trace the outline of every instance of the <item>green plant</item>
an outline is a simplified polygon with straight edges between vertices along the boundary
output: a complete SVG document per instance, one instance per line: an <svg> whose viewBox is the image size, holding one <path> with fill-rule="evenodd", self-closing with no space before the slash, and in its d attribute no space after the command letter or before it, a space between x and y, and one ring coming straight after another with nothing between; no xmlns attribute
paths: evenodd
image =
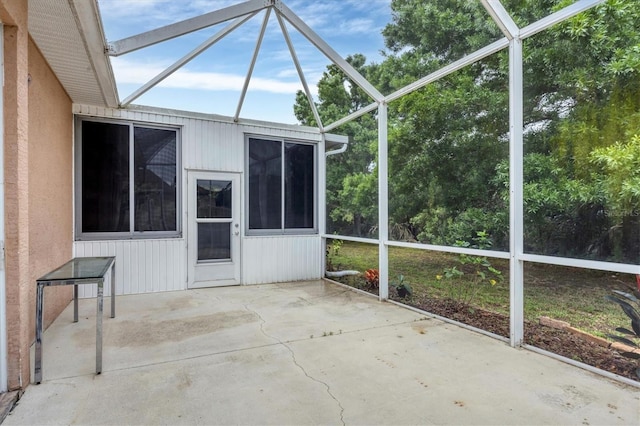
<svg viewBox="0 0 640 426"><path fill-rule="evenodd" d="M445 278L452 281L447 287L448 297L468 307L473 302L482 285L487 284L494 286L503 279L500 271L494 268L489 260L483 256L474 256L466 254L460 254L457 260L462 265L460 270L457 266L444 269L442 274L436 276L437 281ZM478 231L473 239L473 244L465 241L456 241L455 246L460 247L479 249L486 249L490 248L492 244L485 231Z"/></svg>
<svg viewBox="0 0 640 426"><path fill-rule="evenodd" d="M640 312L631 304L634 304L640 308L640 291L634 291L635 294L614 290L615 295L607 295L606 299L619 305L627 316L631 319L631 330L624 327L618 327L614 330L621 334L608 334L609 337L616 341L637 349L630 351L621 352L622 356L636 360L640 359L640 351L636 350L640 347L636 342L640 337ZM636 375L640 378L640 366L636 371Z"/></svg>
<svg viewBox="0 0 640 426"><path fill-rule="evenodd" d="M391 281L390 286L394 288L400 298L405 298L409 297L414 293L409 283L404 281L404 275L399 275L397 281Z"/></svg>
<svg viewBox="0 0 640 426"><path fill-rule="evenodd" d="M343 243L343 241L338 239L333 239L331 244L327 244L326 249L326 269L329 271L336 271L339 265L336 263L336 259L339 253Z"/></svg>

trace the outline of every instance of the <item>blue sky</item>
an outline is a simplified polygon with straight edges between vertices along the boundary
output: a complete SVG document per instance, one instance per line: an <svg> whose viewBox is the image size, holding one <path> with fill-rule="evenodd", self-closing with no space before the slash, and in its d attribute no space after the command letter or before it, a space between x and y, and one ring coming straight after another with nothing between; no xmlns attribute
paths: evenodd
<svg viewBox="0 0 640 426"><path fill-rule="evenodd" d="M139 104L234 116L238 104L241 91L265 14L261 12L168 78L133 102ZM282 0L285 4L342 56L362 52L370 61L381 62L380 52L385 46L380 30L390 21L390 0ZM296 91L302 87L276 18L272 12L240 117L295 124L293 106ZM107 40L114 41L165 25L242 2L237 0L98 0ZM121 101L160 72L228 24L225 23L112 59ZM306 78L312 91L316 92L315 85L330 61L289 24L288 29Z"/></svg>

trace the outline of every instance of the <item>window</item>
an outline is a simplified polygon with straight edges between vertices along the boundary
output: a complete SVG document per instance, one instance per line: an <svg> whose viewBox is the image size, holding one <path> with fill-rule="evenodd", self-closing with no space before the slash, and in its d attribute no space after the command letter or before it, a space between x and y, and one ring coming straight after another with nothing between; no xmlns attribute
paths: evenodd
<svg viewBox="0 0 640 426"><path fill-rule="evenodd" d="M250 137L247 142L248 162L248 233L259 234L317 232L315 216L316 180L315 151L315 145L281 140L271 140Z"/></svg>
<svg viewBox="0 0 640 426"><path fill-rule="evenodd" d="M124 123L81 120L79 128L80 141L77 154L78 173L77 216L77 234L79 239L112 238L132 238L146 236L175 236L179 234L178 221L178 138L176 129L150 127Z"/></svg>
<svg viewBox="0 0 640 426"><path fill-rule="evenodd" d="M233 186L231 181L197 179L197 198L196 202L197 242L198 261L209 261L232 260L231 251L231 239L233 216L232 196Z"/></svg>

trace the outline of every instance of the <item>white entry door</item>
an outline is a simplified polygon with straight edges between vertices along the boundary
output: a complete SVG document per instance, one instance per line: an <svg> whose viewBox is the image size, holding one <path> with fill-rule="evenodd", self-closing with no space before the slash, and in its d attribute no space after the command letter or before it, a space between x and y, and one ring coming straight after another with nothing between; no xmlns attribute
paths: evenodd
<svg viewBox="0 0 640 426"><path fill-rule="evenodd" d="M238 174L205 172L190 172L188 176L188 243L188 253L189 271L188 288L194 288L233 285L240 284L240 179Z"/></svg>

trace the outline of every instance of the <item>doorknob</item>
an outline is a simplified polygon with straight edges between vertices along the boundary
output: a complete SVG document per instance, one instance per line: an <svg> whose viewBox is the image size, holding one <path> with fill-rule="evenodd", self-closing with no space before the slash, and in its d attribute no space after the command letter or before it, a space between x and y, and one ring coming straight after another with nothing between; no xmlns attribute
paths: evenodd
<svg viewBox="0 0 640 426"><path fill-rule="evenodd" d="M235 231L234 234L235 235L237 236L241 233L239 231Z"/></svg>

